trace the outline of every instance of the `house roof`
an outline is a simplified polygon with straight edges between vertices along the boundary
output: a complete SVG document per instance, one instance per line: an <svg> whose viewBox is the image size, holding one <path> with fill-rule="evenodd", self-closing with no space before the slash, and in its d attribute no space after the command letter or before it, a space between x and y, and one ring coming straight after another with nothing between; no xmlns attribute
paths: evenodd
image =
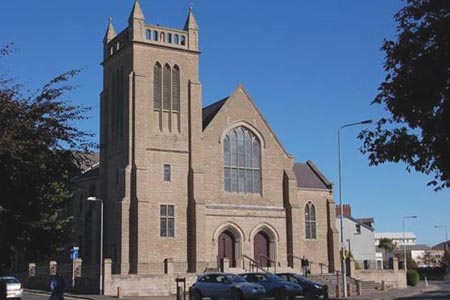
<svg viewBox="0 0 450 300"><path fill-rule="evenodd" d="M447 248L450 249L450 240L446 241L440 243L433 246L432 245L432 250L445 250L445 245L447 245Z"/></svg>
<svg viewBox="0 0 450 300"><path fill-rule="evenodd" d="M403 232L379 232L375 233L375 238L378 239L382 238L397 239L403 239ZM414 233L410 232L405 232L404 235L405 239L416 239L416 235Z"/></svg>
<svg viewBox="0 0 450 300"><path fill-rule="evenodd" d="M354 222L354 223L358 224L367 229L373 232L375 229L372 227L365 224L360 221L360 219L356 219L350 216L344 215L343 217ZM335 217L338 219L340 219L340 216Z"/></svg>
<svg viewBox="0 0 450 300"><path fill-rule="evenodd" d="M296 176L297 182L297 187L300 188L323 189L327 190L332 189L332 184L317 168L312 161L309 160L305 163L295 163L293 169Z"/></svg>
<svg viewBox="0 0 450 300"><path fill-rule="evenodd" d="M205 107L202 110L202 115L203 129L205 129L215 116L220 109L225 103L228 98L230 97L225 98Z"/></svg>
<svg viewBox="0 0 450 300"><path fill-rule="evenodd" d="M420 251L429 250L432 248L424 244L418 244L416 245L405 245L406 250L409 251L415 251L413 250ZM403 248L403 244L401 247L396 249L394 252L399 252L404 251Z"/></svg>

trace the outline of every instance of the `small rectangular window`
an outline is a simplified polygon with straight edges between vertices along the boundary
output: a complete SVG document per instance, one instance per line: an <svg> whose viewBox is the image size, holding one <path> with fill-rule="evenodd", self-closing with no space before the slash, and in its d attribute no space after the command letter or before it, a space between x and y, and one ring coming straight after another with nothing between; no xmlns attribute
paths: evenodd
<svg viewBox="0 0 450 300"><path fill-rule="evenodd" d="M175 220L174 205L160 205L160 236L163 237L174 237L175 225Z"/></svg>
<svg viewBox="0 0 450 300"><path fill-rule="evenodd" d="M169 182L171 181L171 166L167 164L165 164L164 167L164 181Z"/></svg>
<svg viewBox="0 0 450 300"><path fill-rule="evenodd" d="M356 224L355 226L356 234L361 234L361 225L360 224Z"/></svg>

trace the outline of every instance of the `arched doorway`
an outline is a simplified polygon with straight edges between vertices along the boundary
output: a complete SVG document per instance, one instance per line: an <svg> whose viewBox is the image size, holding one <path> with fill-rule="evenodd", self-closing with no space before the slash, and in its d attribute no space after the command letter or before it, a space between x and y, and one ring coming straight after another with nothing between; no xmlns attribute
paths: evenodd
<svg viewBox="0 0 450 300"><path fill-rule="evenodd" d="M270 260L267 258L270 258L270 240L267 234L263 231L259 231L254 237L254 260L257 261L260 267L270 267Z"/></svg>
<svg viewBox="0 0 450 300"><path fill-rule="evenodd" d="M236 267L236 240L233 234L233 233L228 230L226 230L219 235L218 242L218 259L220 260L224 258L228 258L230 262L230 267Z"/></svg>

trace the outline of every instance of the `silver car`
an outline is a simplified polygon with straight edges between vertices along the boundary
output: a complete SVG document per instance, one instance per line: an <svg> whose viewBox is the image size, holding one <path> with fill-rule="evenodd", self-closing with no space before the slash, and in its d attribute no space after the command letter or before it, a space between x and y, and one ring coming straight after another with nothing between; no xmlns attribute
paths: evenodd
<svg viewBox="0 0 450 300"><path fill-rule="evenodd" d="M23 290L22 286L20 282L17 278L10 276L3 276L5 277L0 277L0 281L4 284L6 285L6 297L7 299L12 298L21 299L23 294Z"/></svg>

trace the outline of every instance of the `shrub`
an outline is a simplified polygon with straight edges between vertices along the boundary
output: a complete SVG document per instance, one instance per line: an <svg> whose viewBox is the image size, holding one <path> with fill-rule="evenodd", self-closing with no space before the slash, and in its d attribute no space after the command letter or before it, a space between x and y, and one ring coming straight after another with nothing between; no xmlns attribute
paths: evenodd
<svg viewBox="0 0 450 300"><path fill-rule="evenodd" d="M420 279L419 274L416 270L408 270L407 273L407 285L412 286L416 286Z"/></svg>

